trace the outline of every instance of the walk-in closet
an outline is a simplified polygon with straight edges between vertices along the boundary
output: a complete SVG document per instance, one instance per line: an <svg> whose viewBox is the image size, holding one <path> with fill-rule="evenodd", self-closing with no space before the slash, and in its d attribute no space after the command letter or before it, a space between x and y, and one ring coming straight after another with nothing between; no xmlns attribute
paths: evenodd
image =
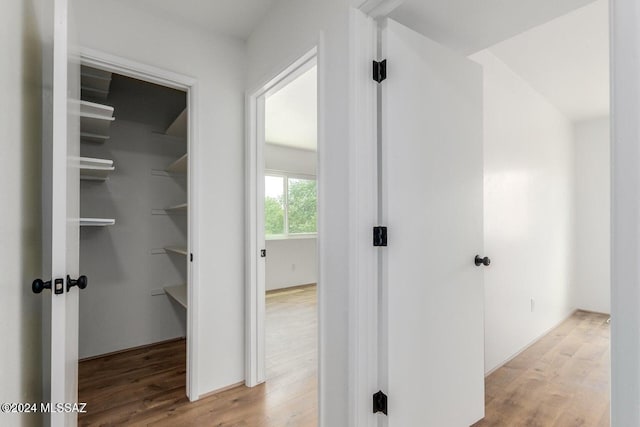
<svg viewBox="0 0 640 427"><path fill-rule="evenodd" d="M83 65L81 69L81 100L80 270L89 277L90 284L80 295L79 358L85 361L157 344L186 339L187 333L188 246L189 226L188 206L189 194L188 184L187 96L185 92ZM99 372L96 368L91 371L92 381L114 381L114 372ZM144 368L144 360L137 367L134 357L128 370ZM80 363L80 386L87 379ZM181 380L184 388L184 367Z"/></svg>

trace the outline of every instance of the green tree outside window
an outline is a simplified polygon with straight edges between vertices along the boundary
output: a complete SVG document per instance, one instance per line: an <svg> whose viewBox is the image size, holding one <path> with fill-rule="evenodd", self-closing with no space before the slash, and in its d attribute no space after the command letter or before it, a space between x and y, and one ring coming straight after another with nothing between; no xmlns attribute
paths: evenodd
<svg viewBox="0 0 640 427"><path fill-rule="evenodd" d="M316 181L311 179L293 178L278 176L265 176L265 235L280 235L313 233L317 232L317 191ZM285 182L287 189L285 193Z"/></svg>
<svg viewBox="0 0 640 427"><path fill-rule="evenodd" d="M312 180L290 178L288 181L288 219L289 233L293 234L300 233L311 233L316 232L317 213L316 200L316 181Z"/></svg>

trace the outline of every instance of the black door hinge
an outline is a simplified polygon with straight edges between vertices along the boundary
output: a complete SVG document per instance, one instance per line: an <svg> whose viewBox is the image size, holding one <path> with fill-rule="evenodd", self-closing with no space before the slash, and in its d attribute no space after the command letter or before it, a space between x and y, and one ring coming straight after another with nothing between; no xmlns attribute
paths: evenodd
<svg viewBox="0 0 640 427"><path fill-rule="evenodd" d="M387 64L386 58L385 60L379 61L373 61L373 80L377 82L378 83L380 83L385 80L387 76L386 67L386 62Z"/></svg>
<svg viewBox="0 0 640 427"><path fill-rule="evenodd" d="M262 257L262 258L266 257L266 249L261 249L260 252L260 257Z"/></svg>
<svg viewBox="0 0 640 427"><path fill-rule="evenodd" d="M190 262L193 262L194 257L192 252L191 254L190 252Z"/></svg>
<svg viewBox="0 0 640 427"><path fill-rule="evenodd" d="M385 226L375 226L377 227L373 227L373 246L387 246L387 227Z"/></svg>
<svg viewBox="0 0 640 427"><path fill-rule="evenodd" d="M380 412L387 416L387 395L382 392L383 391L379 391L373 395L373 413L375 414Z"/></svg>

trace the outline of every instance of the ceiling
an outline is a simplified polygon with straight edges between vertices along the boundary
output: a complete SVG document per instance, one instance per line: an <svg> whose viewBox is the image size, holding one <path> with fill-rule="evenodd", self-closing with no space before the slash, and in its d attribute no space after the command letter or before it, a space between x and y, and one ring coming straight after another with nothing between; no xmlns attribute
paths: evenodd
<svg viewBox="0 0 640 427"><path fill-rule="evenodd" d="M607 0L597 1L489 48L490 51L554 105L570 119L575 121L604 116L609 113L609 63L608 4Z"/></svg>
<svg viewBox="0 0 640 427"><path fill-rule="evenodd" d="M142 9L147 13L153 13L163 17L181 22L190 26L197 26L208 31L240 38L247 39L260 20L277 0L142 0L117 0Z"/></svg>
<svg viewBox="0 0 640 427"><path fill-rule="evenodd" d="M267 98L265 104L265 141L269 143L307 150L316 150L317 144L317 67L315 66Z"/></svg>
<svg viewBox="0 0 640 427"><path fill-rule="evenodd" d="M442 44L466 54L472 53L486 48L535 26L589 3L594 0L401 0L399 6L391 13L391 17ZM194 25L207 30L245 39L249 37L255 27L277 0L116 0L145 11L190 25Z"/></svg>
<svg viewBox="0 0 640 427"><path fill-rule="evenodd" d="M405 0L389 15L395 20L423 34L437 42L466 55L479 51L527 30L592 2L594 0Z"/></svg>
<svg viewBox="0 0 640 427"><path fill-rule="evenodd" d="M401 0L391 17L438 42L466 55L488 48L498 57L571 118L576 120L608 111L608 38L606 0L486 0ZM117 0L151 13L210 31L244 39L248 38L255 27L277 0ZM267 139L274 143L315 149L316 122L311 123L306 112L312 111L304 100L313 91L313 108L315 108L315 88L311 88L311 77L307 75L306 88L304 79L291 85L272 97L272 119L267 131ZM284 116L297 118L285 122Z"/></svg>

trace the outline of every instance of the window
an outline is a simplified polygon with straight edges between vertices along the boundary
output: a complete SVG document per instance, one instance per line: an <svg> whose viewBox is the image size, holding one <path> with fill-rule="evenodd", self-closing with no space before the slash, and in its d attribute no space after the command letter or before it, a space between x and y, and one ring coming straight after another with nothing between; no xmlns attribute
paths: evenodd
<svg viewBox="0 0 640 427"><path fill-rule="evenodd" d="M282 174L267 174L265 178L265 201L264 205L265 219L265 233L267 238L279 238L313 234L317 233L317 201L316 180L312 178Z"/></svg>

